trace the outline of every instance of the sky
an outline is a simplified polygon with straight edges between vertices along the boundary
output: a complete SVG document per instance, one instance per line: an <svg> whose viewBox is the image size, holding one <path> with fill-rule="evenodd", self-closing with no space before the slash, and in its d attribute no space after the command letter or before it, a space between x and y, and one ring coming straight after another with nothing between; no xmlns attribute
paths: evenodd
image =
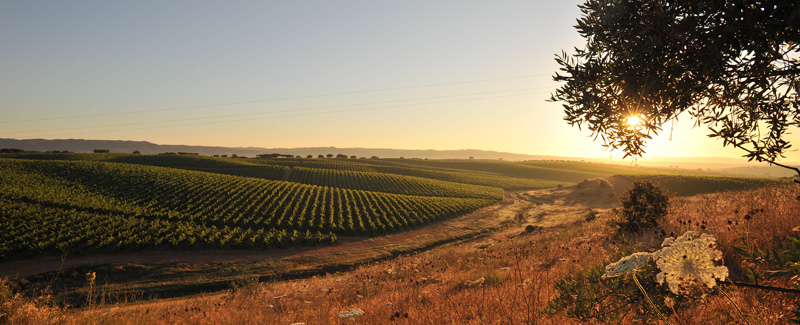
<svg viewBox="0 0 800 325"><path fill-rule="evenodd" d="M325 146L412 149L483 149L526 154L591 157L622 157L621 153L607 151L585 131L567 125L560 104L546 101L558 85L551 78L558 68L553 55L585 44L573 27L580 13L575 1L83 1L0 1L0 126L0 138L89 139L132 140L166 144L280 148ZM675 126L670 142L668 131L652 141L646 155L739 157L743 153L707 138L705 129L692 129L688 115Z"/></svg>

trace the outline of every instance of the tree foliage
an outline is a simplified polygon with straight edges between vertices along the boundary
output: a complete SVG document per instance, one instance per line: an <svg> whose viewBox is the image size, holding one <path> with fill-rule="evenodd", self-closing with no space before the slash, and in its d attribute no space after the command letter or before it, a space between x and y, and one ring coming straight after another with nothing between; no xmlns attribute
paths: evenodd
<svg viewBox="0 0 800 325"><path fill-rule="evenodd" d="M636 181L633 186L626 191L620 198L621 208L620 213L624 220L621 224L623 229L631 231L637 231L657 226L666 217L668 210L669 198L660 188L647 181Z"/></svg>
<svg viewBox="0 0 800 325"><path fill-rule="evenodd" d="M745 158L775 162L792 146L784 137L790 127L800 126L800 3L796 0L714 1L664 0L650 1L618 0L587 0L580 8L582 14L575 27L586 42L585 49L576 48L573 54L562 53L555 58L561 67L554 77L561 85L551 96L550 101L564 102L565 120L574 126L585 126L610 149L620 149L628 156L642 156L646 142L686 111L697 125L709 127L711 137L722 138L724 146L733 146L746 151ZM626 122L631 117L641 118L642 123L634 126Z"/></svg>

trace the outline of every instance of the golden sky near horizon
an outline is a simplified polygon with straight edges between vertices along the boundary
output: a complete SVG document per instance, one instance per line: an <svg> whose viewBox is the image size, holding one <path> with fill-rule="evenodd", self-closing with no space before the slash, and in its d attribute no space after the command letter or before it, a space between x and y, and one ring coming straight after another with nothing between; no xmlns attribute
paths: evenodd
<svg viewBox="0 0 800 325"><path fill-rule="evenodd" d="M28 1L0 3L0 41L5 49L0 62L0 138L91 139L136 140L167 144L278 148L323 146L413 149L479 149L538 155L598 157L623 156L606 151L585 132L564 123L561 104L545 101L558 85L551 79L557 68L553 55L584 43L572 26L579 15L578 1L526 1L472 2L452 1L428 2L316 1L292 2L224 2L202 1L138 2L73 1L69 2ZM677 124L670 142L668 129L650 143L647 156L708 156L739 157L742 153L705 137L706 129L692 129L688 115Z"/></svg>

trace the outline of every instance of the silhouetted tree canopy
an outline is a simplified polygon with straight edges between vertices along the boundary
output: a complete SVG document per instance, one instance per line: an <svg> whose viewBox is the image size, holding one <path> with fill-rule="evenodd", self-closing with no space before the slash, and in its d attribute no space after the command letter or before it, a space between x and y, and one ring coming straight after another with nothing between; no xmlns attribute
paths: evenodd
<svg viewBox="0 0 800 325"><path fill-rule="evenodd" d="M555 59L561 67L554 77L561 85L551 96L550 100L564 103L565 119L570 125L587 128L610 149L620 149L628 156L641 156L645 151L645 142L686 112L698 126L706 126L710 131L709 137L722 138L724 147L730 145L746 151L745 158L774 162L792 146L783 138L790 127L800 126L800 0L714 1L680 1L588 0L580 7L582 14L575 27L587 43L584 49L575 49L573 54L562 53ZM643 121L638 127L627 123L631 116L639 117Z"/></svg>

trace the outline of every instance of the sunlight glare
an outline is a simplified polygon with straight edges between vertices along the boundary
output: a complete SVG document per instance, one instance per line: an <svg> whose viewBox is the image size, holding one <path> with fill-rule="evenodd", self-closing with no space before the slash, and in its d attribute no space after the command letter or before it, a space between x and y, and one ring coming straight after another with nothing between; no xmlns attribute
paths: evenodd
<svg viewBox="0 0 800 325"><path fill-rule="evenodd" d="M642 125L643 123L642 119L638 116L630 116L627 120L626 124L630 127L637 127Z"/></svg>

